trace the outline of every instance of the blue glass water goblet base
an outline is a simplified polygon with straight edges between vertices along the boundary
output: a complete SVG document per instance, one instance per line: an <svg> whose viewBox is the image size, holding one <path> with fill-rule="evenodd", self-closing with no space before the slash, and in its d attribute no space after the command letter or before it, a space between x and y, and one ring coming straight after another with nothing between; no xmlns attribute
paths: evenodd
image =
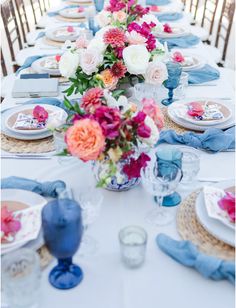
<svg viewBox="0 0 236 308"><path fill-rule="evenodd" d="M164 197L163 200L162 206L169 207L173 207L178 205L179 203L180 205L181 199L181 195L180 197L179 193L175 192L170 195ZM154 198L155 202L157 201L155 196Z"/></svg>
<svg viewBox="0 0 236 308"><path fill-rule="evenodd" d="M175 89L169 89L168 96L168 98L162 100L161 103L166 106L168 106L173 103L174 99L173 98L173 90Z"/></svg>
<svg viewBox="0 0 236 308"><path fill-rule="evenodd" d="M83 273L80 267L72 263L72 258L68 258L64 259L59 259L58 261L58 265L53 268L49 275L49 281L55 288L62 289L69 289L73 288L79 284L82 281L83 277Z"/></svg>

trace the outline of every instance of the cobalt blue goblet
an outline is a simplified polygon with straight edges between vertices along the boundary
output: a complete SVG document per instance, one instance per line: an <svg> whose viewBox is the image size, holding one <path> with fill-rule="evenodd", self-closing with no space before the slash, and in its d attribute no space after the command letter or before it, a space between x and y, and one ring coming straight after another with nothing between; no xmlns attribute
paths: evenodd
<svg viewBox="0 0 236 308"><path fill-rule="evenodd" d="M49 282L55 287L59 289L69 289L78 285L83 278L83 273L80 267L72 263L72 258L80 246L82 235L82 219L80 206L77 202L68 198L63 199L59 199L48 202L46 206L43 208L42 215L42 223L45 242L51 254L58 259L58 265L53 268L49 275Z"/></svg>
<svg viewBox="0 0 236 308"><path fill-rule="evenodd" d="M176 149L175 149L167 147L165 148L157 149L156 153L156 157L159 164L158 165L160 170L158 171L161 172L164 176L165 172L165 168L164 167L166 163L171 163L175 165L181 170L182 166L182 152ZM173 192L173 193L169 195L164 197L162 205L168 207L170 207L178 205L181 201L181 197L178 192ZM155 200L156 202L156 197Z"/></svg>
<svg viewBox="0 0 236 308"><path fill-rule="evenodd" d="M169 62L166 64L168 73L168 78L165 82L164 80L164 86L169 90L167 99L163 99L161 103L166 106L170 105L173 101L173 93L174 89L178 87L180 81L180 77L182 72L182 69L179 63Z"/></svg>
<svg viewBox="0 0 236 308"><path fill-rule="evenodd" d="M94 0L95 7L97 12L101 12L103 10L104 4L104 0Z"/></svg>

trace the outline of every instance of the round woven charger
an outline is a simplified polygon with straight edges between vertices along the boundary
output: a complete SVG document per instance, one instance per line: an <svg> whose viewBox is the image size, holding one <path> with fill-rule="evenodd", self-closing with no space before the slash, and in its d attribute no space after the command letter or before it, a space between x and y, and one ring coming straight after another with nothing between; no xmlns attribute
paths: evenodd
<svg viewBox="0 0 236 308"><path fill-rule="evenodd" d="M60 42L54 41L46 37L43 37L43 42L44 44L56 47L60 47L59 48L63 46L64 44L64 42Z"/></svg>
<svg viewBox="0 0 236 308"><path fill-rule="evenodd" d="M1 149L8 152L13 153L45 153L50 152L55 150L54 141L53 142L53 137L48 137L43 139L37 140L20 140L13 138L7 136L2 133L0 133L1 137Z"/></svg>
<svg viewBox="0 0 236 308"><path fill-rule="evenodd" d="M71 1L67 1L66 3L71 5L75 5L84 6L93 5L93 2L92 1L82 2L83 3Z"/></svg>
<svg viewBox="0 0 236 308"><path fill-rule="evenodd" d="M182 134L188 131L186 128L180 126L171 120L168 115L167 111L167 107L162 107L161 109L163 113L164 117L164 126L163 130L165 130L172 129L176 131L176 133L181 134Z"/></svg>
<svg viewBox="0 0 236 308"><path fill-rule="evenodd" d="M55 17L55 18L61 21L66 22L73 22L71 23L75 22L79 23L81 22L85 22L86 20L87 19L83 17L81 18L68 18L58 15L56 16Z"/></svg>
<svg viewBox="0 0 236 308"><path fill-rule="evenodd" d="M47 245L43 245L42 247L37 250L37 252L39 255L40 259L40 263L41 269L43 269L51 262L53 258L51 254L49 252L46 246Z"/></svg>
<svg viewBox="0 0 236 308"><path fill-rule="evenodd" d="M195 205L196 199L200 191L196 191L189 195L181 204L178 210L177 215L177 228L180 235L184 240L189 240L195 244L201 252L221 259L229 260L233 260L235 257L235 248L219 240L206 231L200 223L198 222L195 211Z"/></svg>

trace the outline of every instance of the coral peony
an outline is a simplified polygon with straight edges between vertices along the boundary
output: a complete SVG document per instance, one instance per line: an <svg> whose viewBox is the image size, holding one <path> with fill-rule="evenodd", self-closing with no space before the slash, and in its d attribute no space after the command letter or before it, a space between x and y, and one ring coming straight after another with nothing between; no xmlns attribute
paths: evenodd
<svg viewBox="0 0 236 308"><path fill-rule="evenodd" d="M121 123L120 113L119 109L107 107L108 106L103 106L96 109L94 116L94 117L100 125L103 131L103 134L109 139L113 139L119 136L119 130Z"/></svg>
<svg viewBox="0 0 236 308"><path fill-rule="evenodd" d="M112 67L111 68L111 72L113 76L119 79L125 76L125 72L126 74L127 69L123 63L121 62L123 61L119 61L119 62L114 63Z"/></svg>
<svg viewBox="0 0 236 308"><path fill-rule="evenodd" d="M93 113L96 109L97 108L101 106L102 104L103 91L101 88L97 87L95 88L89 89L83 96L81 100L82 102L81 107L87 112Z"/></svg>
<svg viewBox="0 0 236 308"><path fill-rule="evenodd" d="M115 29L111 29L106 32L105 33L103 37L105 44L110 45L114 48L118 47L122 47L125 45L126 39L124 31L118 28L113 28Z"/></svg>
<svg viewBox="0 0 236 308"><path fill-rule="evenodd" d="M84 119L76 121L73 126L69 127L66 133L65 140L67 144L69 153L72 155L77 157L84 161L95 160L99 157L100 153L104 150L105 144L105 138L103 134L102 129L98 122L94 120L86 118L88 119Z"/></svg>
<svg viewBox="0 0 236 308"><path fill-rule="evenodd" d="M164 124L164 116L161 110L154 100L155 99L148 99L144 98L142 101L143 108L142 111L151 118L159 129L163 128Z"/></svg>
<svg viewBox="0 0 236 308"><path fill-rule="evenodd" d="M48 118L48 113L46 109L43 107L38 105L34 107L33 112L33 117L39 122L45 122Z"/></svg>
<svg viewBox="0 0 236 308"><path fill-rule="evenodd" d="M107 69L102 72L101 71L100 77L104 84L105 88L110 90L114 90L118 82L118 78L114 76L111 70L109 69Z"/></svg>

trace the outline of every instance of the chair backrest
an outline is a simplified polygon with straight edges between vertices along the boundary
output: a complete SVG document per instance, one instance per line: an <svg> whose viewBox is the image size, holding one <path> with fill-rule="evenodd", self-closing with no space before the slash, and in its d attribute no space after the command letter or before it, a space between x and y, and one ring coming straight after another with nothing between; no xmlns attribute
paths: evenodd
<svg viewBox="0 0 236 308"><path fill-rule="evenodd" d="M215 46L219 48L220 39L222 39L223 43L223 47L222 60L225 61L228 44L234 16L235 8L235 0L224 0L222 8L222 10L219 22Z"/></svg>
<svg viewBox="0 0 236 308"><path fill-rule="evenodd" d="M15 47L17 42L18 47L17 51L23 48L23 45L16 16L12 0L6 0L2 3L1 8L1 13L4 26L8 43L10 51L12 61L14 62L15 60L15 53L16 52Z"/></svg>
<svg viewBox="0 0 236 308"><path fill-rule="evenodd" d="M39 19L40 19L44 12L44 8L42 2L43 1L37 0L30 0L31 7L33 12L34 20L35 25L36 25Z"/></svg>
<svg viewBox="0 0 236 308"><path fill-rule="evenodd" d="M189 9L191 13L192 14L194 19L196 19L198 8L199 8L200 0L191 0L190 3L190 7Z"/></svg>
<svg viewBox="0 0 236 308"><path fill-rule="evenodd" d="M27 42L26 37L26 35L30 30L28 21L25 7L24 0L14 0L18 16L21 28L21 30L23 38L24 43L26 43Z"/></svg>
<svg viewBox="0 0 236 308"><path fill-rule="evenodd" d="M204 4L203 13L201 24L202 27L206 27L206 24L208 24L209 28L209 35L211 35L212 34L215 20L215 17L219 1L217 0L204 0Z"/></svg>
<svg viewBox="0 0 236 308"><path fill-rule="evenodd" d="M2 76L6 76L7 74L7 70L5 61L3 56L2 49L1 50L1 74Z"/></svg>

